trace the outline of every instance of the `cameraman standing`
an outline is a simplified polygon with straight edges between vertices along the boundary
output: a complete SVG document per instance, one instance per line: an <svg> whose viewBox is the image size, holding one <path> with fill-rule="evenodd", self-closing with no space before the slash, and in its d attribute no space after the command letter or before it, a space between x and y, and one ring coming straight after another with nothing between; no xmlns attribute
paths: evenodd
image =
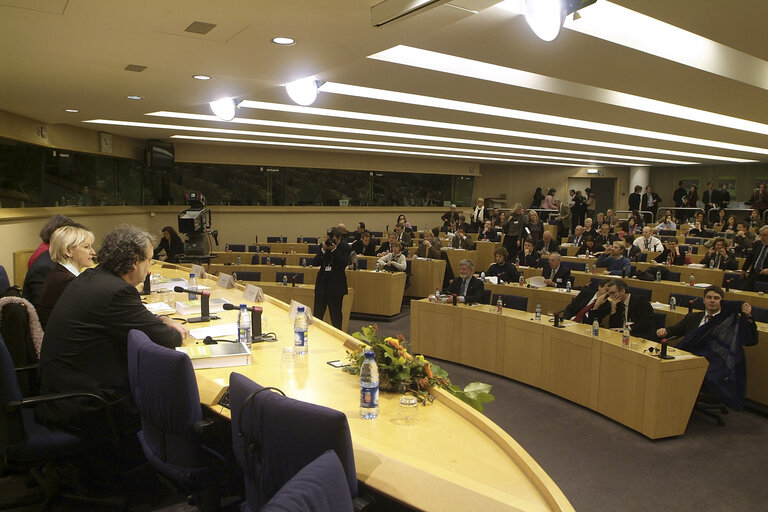
<svg viewBox="0 0 768 512"><path fill-rule="evenodd" d="M313 313L315 317L321 320L328 308L332 325L338 329L342 329L342 303L344 295L348 294L345 269L349 262L349 246L341 240L342 231L338 228L330 228L327 233L327 238L321 246L321 251L313 258L312 266L320 266L316 280Z"/></svg>

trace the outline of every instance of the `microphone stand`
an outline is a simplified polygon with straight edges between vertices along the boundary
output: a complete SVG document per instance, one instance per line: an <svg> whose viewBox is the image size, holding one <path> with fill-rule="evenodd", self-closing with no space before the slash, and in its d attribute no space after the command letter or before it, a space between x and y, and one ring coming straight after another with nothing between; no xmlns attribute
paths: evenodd
<svg viewBox="0 0 768 512"><path fill-rule="evenodd" d="M210 315L210 292L186 289L179 286L174 288L175 292L199 295L201 298L201 317L196 317L188 318L186 322L193 323L210 322L208 321L219 319L218 315Z"/></svg>

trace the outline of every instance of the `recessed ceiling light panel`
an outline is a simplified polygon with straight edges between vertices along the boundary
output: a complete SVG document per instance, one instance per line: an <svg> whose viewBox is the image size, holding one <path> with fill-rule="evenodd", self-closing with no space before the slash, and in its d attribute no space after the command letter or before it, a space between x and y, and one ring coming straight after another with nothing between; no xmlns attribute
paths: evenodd
<svg viewBox="0 0 768 512"><path fill-rule="evenodd" d="M210 75L196 74L197 75L193 75L193 78L197 80L211 80L212 77Z"/></svg>
<svg viewBox="0 0 768 512"><path fill-rule="evenodd" d="M65 112L72 113L77 113L80 111L77 109L65 109Z"/></svg>
<svg viewBox="0 0 768 512"><path fill-rule="evenodd" d="M130 100L142 100L143 98L142 96L136 95L129 95L125 97Z"/></svg>
<svg viewBox="0 0 768 512"><path fill-rule="evenodd" d="M295 40L293 38L287 37L275 37L271 39L273 43L278 45L287 46L295 44Z"/></svg>

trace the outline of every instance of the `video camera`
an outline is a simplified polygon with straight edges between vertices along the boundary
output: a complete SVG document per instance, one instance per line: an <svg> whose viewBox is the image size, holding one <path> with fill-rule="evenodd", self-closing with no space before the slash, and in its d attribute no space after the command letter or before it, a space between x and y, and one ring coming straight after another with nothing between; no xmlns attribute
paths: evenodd
<svg viewBox="0 0 768 512"><path fill-rule="evenodd" d="M187 192L185 195L185 201L190 207L178 214L178 223L179 233L186 235L187 239L184 245L184 257L210 257L211 247L209 236L213 237L216 244L218 246L217 231L210 231L212 217L211 212L206 206L206 200L201 192Z"/></svg>

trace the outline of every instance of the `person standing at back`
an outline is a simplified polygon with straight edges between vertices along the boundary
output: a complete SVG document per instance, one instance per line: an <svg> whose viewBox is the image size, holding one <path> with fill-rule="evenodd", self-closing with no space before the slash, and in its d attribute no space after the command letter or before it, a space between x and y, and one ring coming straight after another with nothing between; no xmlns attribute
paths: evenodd
<svg viewBox="0 0 768 512"><path fill-rule="evenodd" d="M642 186L636 185L634 188L634 192L629 195L628 202L628 208L630 211L641 210L642 192Z"/></svg>
<svg viewBox="0 0 768 512"><path fill-rule="evenodd" d="M340 247L342 232L336 227L328 230L326 239L322 245L320 250L313 259L312 266L319 267L316 279L313 312L314 317L322 320L327 309L329 313L332 325L338 329L342 328L343 319L342 312L342 306L343 298L348 292L347 282L345 270L349 261L348 254Z"/></svg>

